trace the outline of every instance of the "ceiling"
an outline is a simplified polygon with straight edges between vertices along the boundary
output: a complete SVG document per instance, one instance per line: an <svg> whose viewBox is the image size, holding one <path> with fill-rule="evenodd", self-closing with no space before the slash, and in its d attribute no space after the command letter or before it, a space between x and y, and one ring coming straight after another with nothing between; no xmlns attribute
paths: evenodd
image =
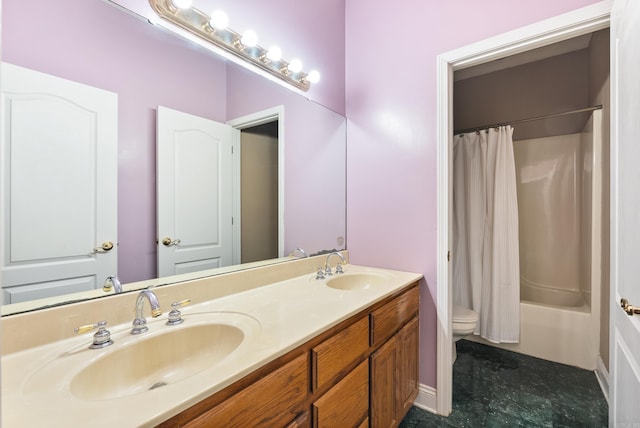
<svg viewBox="0 0 640 428"><path fill-rule="evenodd" d="M563 41L524 52L501 59L482 64L465 69L459 70L454 73L454 81L462 80L529 63L587 48L591 40L592 34L590 33L585 35Z"/></svg>

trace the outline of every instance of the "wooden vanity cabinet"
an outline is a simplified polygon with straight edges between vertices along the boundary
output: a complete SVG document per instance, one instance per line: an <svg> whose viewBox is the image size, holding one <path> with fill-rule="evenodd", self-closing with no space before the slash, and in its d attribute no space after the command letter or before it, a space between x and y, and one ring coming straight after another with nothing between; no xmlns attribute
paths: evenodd
<svg viewBox="0 0 640 428"><path fill-rule="evenodd" d="M418 321L419 293L418 284L414 283L391 297L368 308L210 397L159 425L169 427L233 427L338 428L396 427L409 410L418 393Z"/></svg>

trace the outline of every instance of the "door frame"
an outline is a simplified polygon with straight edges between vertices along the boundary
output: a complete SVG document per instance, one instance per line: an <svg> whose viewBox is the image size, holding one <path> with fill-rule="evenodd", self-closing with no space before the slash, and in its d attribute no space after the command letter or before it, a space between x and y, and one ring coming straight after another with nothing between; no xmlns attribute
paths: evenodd
<svg viewBox="0 0 640 428"><path fill-rule="evenodd" d="M499 35L438 55L437 60L437 252L437 366L436 413L447 416L452 410L452 295L450 263L448 261L451 237L451 213L449 208L452 204L451 187L452 183L453 105L453 75L455 71L492 61L609 27L613 0L606 0ZM611 75L611 84L613 88L615 76Z"/></svg>
<svg viewBox="0 0 640 428"><path fill-rule="evenodd" d="M233 264L241 264L241 157L241 130L278 120L278 257L284 257L284 190L285 168L284 162L285 158L284 113L284 105L280 105L227 121L227 124L239 131L234 133L232 142L233 152L232 178L233 182L232 198L233 220Z"/></svg>

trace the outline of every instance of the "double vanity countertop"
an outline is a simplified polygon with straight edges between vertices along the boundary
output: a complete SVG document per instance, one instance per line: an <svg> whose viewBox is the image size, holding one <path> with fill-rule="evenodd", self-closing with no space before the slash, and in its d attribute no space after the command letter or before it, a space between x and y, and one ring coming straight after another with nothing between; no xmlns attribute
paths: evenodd
<svg viewBox="0 0 640 428"><path fill-rule="evenodd" d="M149 317L149 305L145 303L149 331L140 335L130 335L131 322L108 326L114 344L102 349L89 349L91 334L78 335L10 353L2 357L2 424L7 427L30 426L66 427L73 426L111 427L116 426L153 426L177 414L299 346L316 336L421 278L420 274L350 265L346 265L344 274L317 281L312 273L267 284L192 304L181 309L184 322L177 326L165 326L170 301L163 301L161 287L156 289L164 314L155 320ZM332 288L327 281L342 278L362 279L357 287L350 289ZM174 365L160 379L144 378L146 372L152 373L154 364ZM171 358L178 356L183 360L162 363L164 352ZM142 340L149 343L137 353L127 351L140 345ZM213 324L231 327L226 330L207 329Z"/></svg>

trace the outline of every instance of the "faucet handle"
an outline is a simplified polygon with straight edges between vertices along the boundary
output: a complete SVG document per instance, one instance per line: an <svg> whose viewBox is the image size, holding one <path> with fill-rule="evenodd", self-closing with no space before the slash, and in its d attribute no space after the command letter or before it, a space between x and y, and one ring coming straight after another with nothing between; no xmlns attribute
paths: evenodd
<svg viewBox="0 0 640 428"><path fill-rule="evenodd" d="M88 332L97 329L99 330L93 335L93 341L89 348L92 349L100 349L109 346L113 344L113 342L110 338L110 332L106 328L107 322L103 320L96 323L80 326L74 329L75 334L80 334Z"/></svg>
<svg viewBox="0 0 640 428"><path fill-rule="evenodd" d="M177 309L189 304L192 301L189 299L185 299L181 301L171 303L171 310L168 315L168 319L165 325L176 325L181 323L184 321L181 316L181 312Z"/></svg>
<svg viewBox="0 0 640 428"><path fill-rule="evenodd" d="M315 279L317 280L321 280L325 279L325 276L324 271L322 266L320 266L317 271Z"/></svg>
<svg viewBox="0 0 640 428"><path fill-rule="evenodd" d="M335 274L342 274L344 273L343 269L342 264L341 262L338 262L335 269Z"/></svg>
<svg viewBox="0 0 640 428"><path fill-rule="evenodd" d="M331 266L327 263L325 266L325 272L324 272L326 276L333 276Z"/></svg>

